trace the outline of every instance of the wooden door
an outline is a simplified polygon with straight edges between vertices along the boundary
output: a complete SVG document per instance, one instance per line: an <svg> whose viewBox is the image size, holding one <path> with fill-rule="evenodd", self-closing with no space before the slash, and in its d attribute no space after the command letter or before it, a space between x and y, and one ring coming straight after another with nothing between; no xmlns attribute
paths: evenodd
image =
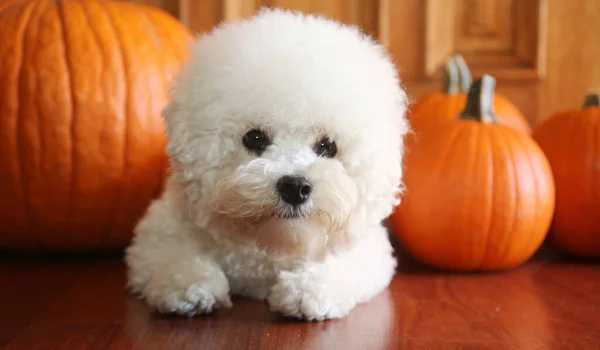
<svg viewBox="0 0 600 350"><path fill-rule="evenodd" d="M600 0L326 0L128 0L148 3L166 9L196 32L206 32L222 21L232 21L249 16L263 6L287 8L309 13L323 14L346 23L355 24L387 46L397 64L406 89L413 100L434 89L439 89L442 83L441 65L448 54L462 53L476 77L484 72L497 77L497 89L516 103L533 126L553 113L580 105L587 90L600 87Z"/></svg>

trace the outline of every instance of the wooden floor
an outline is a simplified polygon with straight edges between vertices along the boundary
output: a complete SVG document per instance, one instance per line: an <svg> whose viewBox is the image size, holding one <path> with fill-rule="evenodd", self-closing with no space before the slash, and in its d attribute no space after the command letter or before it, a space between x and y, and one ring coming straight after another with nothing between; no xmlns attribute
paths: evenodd
<svg viewBox="0 0 600 350"><path fill-rule="evenodd" d="M401 267L391 286L369 303L359 306L346 319L315 323L289 321L269 312L265 304L256 301L234 299L234 309L219 311L213 315L192 319L159 316L148 311L147 307L124 290L124 266L120 257L52 258L27 259L5 255L0 255L0 346L9 349L207 349L515 349L600 349L600 264L560 260L551 253L543 252L523 267L505 273L456 275L427 270L405 256L400 256Z"/></svg>

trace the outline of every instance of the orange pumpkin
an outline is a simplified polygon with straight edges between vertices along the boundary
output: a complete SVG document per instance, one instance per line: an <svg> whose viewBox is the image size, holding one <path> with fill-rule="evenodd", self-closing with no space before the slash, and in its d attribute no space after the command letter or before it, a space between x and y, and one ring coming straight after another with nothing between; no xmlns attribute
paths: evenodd
<svg viewBox="0 0 600 350"><path fill-rule="evenodd" d="M585 100L582 108L562 112L552 116L535 129L533 136L545 153L551 165L556 185L556 208L549 238L552 243L563 251L570 254L586 258L600 258L600 95L592 92Z"/></svg>
<svg viewBox="0 0 600 350"><path fill-rule="evenodd" d="M403 247L419 261L438 268L461 271L490 270L504 269L518 266L530 258L542 244L549 228L554 207L554 186L550 166L542 151L530 136L498 123L493 110L492 100L494 92L495 78L485 75L471 85L465 110L453 121L441 126L423 131L420 139L408 153L406 157L404 178L406 189L402 202L390 218L392 227Z"/></svg>
<svg viewBox="0 0 600 350"><path fill-rule="evenodd" d="M137 4L113 1L38 0L2 2L0 8L0 249L66 251L120 248L126 245L132 235L132 228L149 203L160 191L167 165L164 148L165 140L160 112L167 101L169 85L186 56L191 33L175 19L161 10Z"/></svg>
<svg viewBox="0 0 600 350"><path fill-rule="evenodd" d="M466 94L471 83L471 76L467 65L462 56L457 54L446 61L445 70L445 86L444 91L435 91L427 94L417 100L410 110L408 117L412 127L415 131L419 132L428 127L439 125L448 121L452 121L464 108L466 99ZM501 123L524 133L531 134L531 129L526 119L516 106L507 98L503 95L496 92L494 95L493 102L497 120Z"/></svg>

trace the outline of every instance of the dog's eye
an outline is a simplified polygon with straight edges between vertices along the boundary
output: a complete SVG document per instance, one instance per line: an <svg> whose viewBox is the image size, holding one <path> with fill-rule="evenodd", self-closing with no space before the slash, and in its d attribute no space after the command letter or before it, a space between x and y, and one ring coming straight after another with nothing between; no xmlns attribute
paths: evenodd
<svg viewBox="0 0 600 350"><path fill-rule="evenodd" d="M337 153L337 147L335 142L330 140L328 140L330 139L326 137L318 141L315 145L315 153L320 157L334 158Z"/></svg>
<svg viewBox="0 0 600 350"><path fill-rule="evenodd" d="M253 129L245 134L242 140L243 144L248 150L258 154L260 154L265 151L268 146L271 145L271 141L268 135L263 131L259 129Z"/></svg>

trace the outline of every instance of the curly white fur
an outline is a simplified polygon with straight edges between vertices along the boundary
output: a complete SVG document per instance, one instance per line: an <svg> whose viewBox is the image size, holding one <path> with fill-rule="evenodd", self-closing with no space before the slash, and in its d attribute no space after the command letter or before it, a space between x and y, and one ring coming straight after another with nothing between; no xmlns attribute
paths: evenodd
<svg viewBox="0 0 600 350"><path fill-rule="evenodd" d="M399 202L402 174L403 137L408 131L405 115L407 101L394 66L382 47L356 29L319 17L278 10L263 10L251 19L222 25L193 44L193 55L176 83L171 102L164 110L169 142L167 148L173 167L164 192L150 207L136 228L134 240L126 252L130 287L159 312L192 315L210 312L215 308L231 306L230 294L266 299L274 311L308 320L321 320L345 316L357 303L366 301L386 287L394 274L396 263L387 233L380 223ZM288 218L291 208L279 198L275 184L284 175L299 175L308 178L313 189L309 200L298 209L295 217ZM242 143L243 134L254 128L265 130L273 141L263 154L257 155L245 149ZM336 142L339 152L334 158L318 157L314 150L315 143L324 136Z"/></svg>

